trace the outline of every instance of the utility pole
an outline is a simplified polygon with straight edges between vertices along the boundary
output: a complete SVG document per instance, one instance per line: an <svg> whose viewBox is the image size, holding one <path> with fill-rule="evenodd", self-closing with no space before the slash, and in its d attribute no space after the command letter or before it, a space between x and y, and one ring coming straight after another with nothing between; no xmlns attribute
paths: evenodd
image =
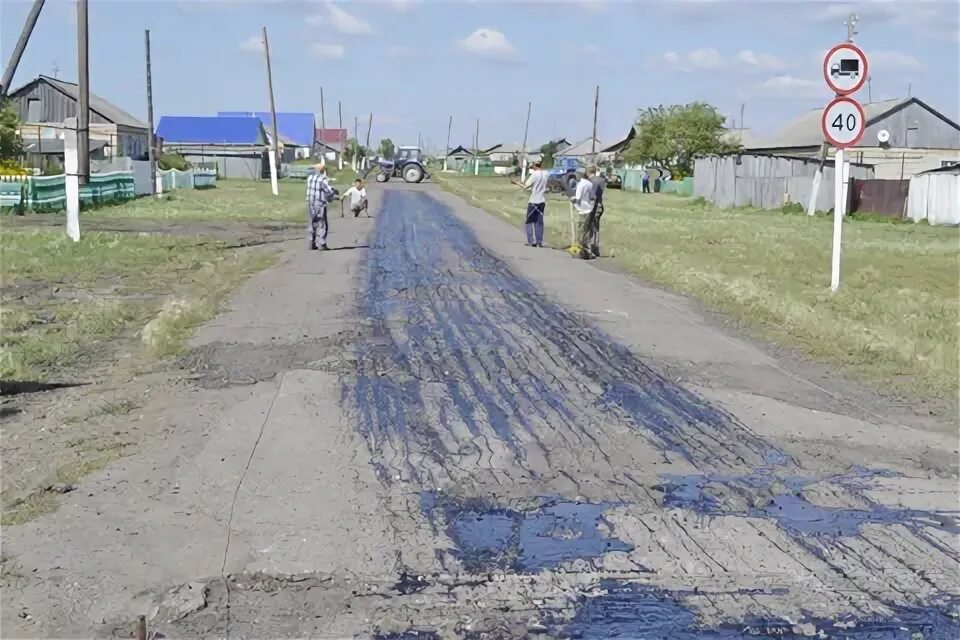
<svg viewBox="0 0 960 640"><path fill-rule="evenodd" d="M527 150L528 132L532 107L532 102L528 102L528 107L526 119L525 128L522 146L522 158L521 179L522 183L526 181L527 167Z"/></svg>
<svg viewBox="0 0 960 640"><path fill-rule="evenodd" d="M478 117L476 124L474 156L474 172L475 176L479 176L479 127L480 121Z"/></svg>
<svg viewBox="0 0 960 640"><path fill-rule="evenodd" d="M812 184L810 199L808 203L806 214L813 217L816 209L816 202L822 180L823 171L828 153L829 145L825 139L821 146L819 154L819 165ZM847 42L854 43L854 35L858 35L855 26L859 18L855 13L850 13L845 24L847 28ZM842 167L837 167L835 162L834 171L842 171Z"/></svg>
<svg viewBox="0 0 960 640"><path fill-rule="evenodd" d="M357 153L359 145L358 132L358 118L359 117L355 116L354 137L355 142L355 146L352 161L354 171L357 171L358 164Z"/></svg>
<svg viewBox="0 0 960 640"><path fill-rule="evenodd" d="M325 162L326 156L326 152L324 149L324 138L326 134L325 118L325 114L324 95L323 88L321 85L320 89L321 111L321 150L322 158Z"/></svg>
<svg viewBox="0 0 960 640"><path fill-rule="evenodd" d="M743 102L740 109L740 123L739 127L741 132L741 141L742 139L742 131L746 129L744 122L744 117L745 105Z"/></svg>
<svg viewBox="0 0 960 640"><path fill-rule="evenodd" d="M77 0L78 68L78 90L77 143L78 163L77 170L80 184L86 184L89 180L90 171L89 158L89 67L88 0Z"/></svg>
<svg viewBox="0 0 960 640"><path fill-rule="evenodd" d="M268 86L272 123L272 135L273 143L271 153L271 162L270 166L272 190L275 196L279 195L277 180L280 160L279 153L279 140L272 79L272 72L269 49L267 30L265 26L262 29L263 43L267 69Z"/></svg>
<svg viewBox="0 0 960 640"><path fill-rule="evenodd" d="M599 85L597 85L595 92L595 100L593 120L592 139L591 152L592 158L592 162L596 162L597 122L599 97Z"/></svg>
<svg viewBox="0 0 960 640"><path fill-rule="evenodd" d="M8 63L0 82L0 98L4 97L8 94L10 86L27 44L38 19L45 2L45 0L35 0L27 16L20 36L12 52Z"/></svg>
<svg viewBox="0 0 960 640"><path fill-rule="evenodd" d="M346 142L341 137L344 130L342 120L342 106L341 101L338 100L338 139L340 142L341 149L338 155L338 169L343 170L343 153L345 149Z"/></svg>
<svg viewBox="0 0 960 640"><path fill-rule="evenodd" d="M369 150L370 146L370 139L372 127L372 122L373 116L372 111L369 115L368 124L368 130L366 136L364 156L364 164L367 165L368 163L367 158L367 154Z"/></svg>
<svg viewBox="0 0 960 640"><path fill-rule="evenodd" d="M148 125L149 129L148 134L148 159L150 171L150 191L151 195L157 195L156 182L156 156L154 126L154 113L153 108L152 85L150 32L148 28L145 32L146 76L147 107Z"/></svg>
<svg viewBox="0 0 960 640"><path fill-rule="evenodd" d="M450 141L451 137L453 116L451 114L448 121L448 132L446 142L444 162L444 166L443 171L445 172L449 169L447 164L450 151Z"/></svg>

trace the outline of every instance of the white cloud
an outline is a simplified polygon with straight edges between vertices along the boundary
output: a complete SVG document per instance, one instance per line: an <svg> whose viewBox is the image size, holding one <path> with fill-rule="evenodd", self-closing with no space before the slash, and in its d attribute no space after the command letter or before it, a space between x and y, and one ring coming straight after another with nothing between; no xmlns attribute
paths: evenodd
<svg viewBox="0 0 960 640"><path fill-rule="evenodd" d="M392 46L387 49L387 55L393 58L399 58L408 57L413 55L414 51L411 47L400 45L396 46Z"/></svg>
<svg viewBox="0 0 960 640"><path fill-rule="evenodd" d="M255 53L262 54L265 50L262 38L260 35L253 35L239 43L238 48L242 51L250 53Z"/></svg>
<svg viewBox="0 0 960 640"><path fill-rule="evenodd" d="M828 92L823 82L787 75L778 75L770 78L759 85L759 88L762 92L774 95L802 97L808 97L824 95Z"/></svg>
<svg viewBox="0 0 960 640"><path fill-rule="evenodd" d="M344 35L359 36L371 35L377 32L372 25L343 9L332 2L327 2L326 7L327 11L326 15L315 15L305 18L308 24L325 28L329 27Z"/></svg>
<svg viewBox="0 0 960 640"><path fill-rule="evenodd" d="M586 44L581 47L580 50L582 53L589 54L593 54L598 53L599 49L596 45L590 44Z"/></svg>
<svg viewBox="0 0 960 640"><path fill-rule="evenodd" d="M422 0L389 0L387 4L389 8L399 13L406 13L414 11L418 9L422 2Z"/></svg>
<svg viewBox="0 0 960 640"><path fill-rule="evenodd" d="M923 66L920 61L911 55L901 52L888 50L867 51L868 62L870 67L871 76L875 71L888 72L904 72L917 71L921 70Z"/></svg>
<svg viewBox="0 0 960 640"><path fill-rule="evenodd" d="M723 57L716 49L708 48L699 48L682 55L673 51L666 52L655 64L657 67L661 63L665 63L672 68L676 70L687 72L699 69L716 69L721 67L726 63Z"/></svg>
<svg viewBox="0 0 960 640"><path fill-rule="evenodd" d="M512 61L517 59L518 53L515 47L511 44L503 33L489 28L478 28L467 37L459 41L460 48L469 53L486 59L504 61Z"/></svg>
<svg viewBox="0 0 960 640"><path fill-rule="evenodd" d="M742 50L737 55L737 60L748 68L758 70L763 70L770 71L783 69L786 65L784 61L774 55L750 50Z"/></svg>
<svg viewBox="0 0 960 640"><path fill-rule="evenodd" d="M954 42L960 41L960 15L955 1L945 0L932 1L916 0L906 3L901 0L866 0L861 2L831 3L820 3L820 8L813 12L808 11L803 12L815 22L836 24L838 28L842 28L850 13L856 13L861 25L879 25L885 23L895 23L898 28L908 28L922 36Z"/></svg>
<svg viewBox="0 0 960 640"><path fill-rule="evenodd" d="M322 60L327 60L342 59L345 55L345 49L342 45L323 43L315 43L311 45L310 50L311 54L315 57Z"/></svg>

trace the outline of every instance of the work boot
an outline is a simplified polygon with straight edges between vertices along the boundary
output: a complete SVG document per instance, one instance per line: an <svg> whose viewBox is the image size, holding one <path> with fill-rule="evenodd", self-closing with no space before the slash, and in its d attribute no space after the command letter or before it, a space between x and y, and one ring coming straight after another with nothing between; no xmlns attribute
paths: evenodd
<svg viewBox="0 0 960 640"><path fill-rule="evenodd" d="M329 250L329 247L325 244L320 245L320 247L321 250L325 251Z"/></svg>

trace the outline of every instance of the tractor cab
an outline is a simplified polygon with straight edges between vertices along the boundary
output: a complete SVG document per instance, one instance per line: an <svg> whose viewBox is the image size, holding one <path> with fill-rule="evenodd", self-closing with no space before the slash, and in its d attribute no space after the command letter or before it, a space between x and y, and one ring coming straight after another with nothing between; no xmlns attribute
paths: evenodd
<svg viewBox="0 0 960 640"><path fill-rule="evenodd" d="M420 148L415 146L401 146L397 148L394 160L395 163L402 163L410 161L422 161L421 157L422 153Z"/></svg>

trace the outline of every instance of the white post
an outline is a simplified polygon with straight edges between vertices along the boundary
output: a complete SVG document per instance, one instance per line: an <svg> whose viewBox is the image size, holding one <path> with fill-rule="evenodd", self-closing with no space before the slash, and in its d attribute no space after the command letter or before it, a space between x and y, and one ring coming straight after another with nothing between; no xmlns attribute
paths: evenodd
<svg viewBox="0 0 960 640"><path fill-rule="evenodd" d="M813 179L811 193L806 212L806 215L811 216L815 215L816 205L816 201L822 182L822 168L818 167Z"/></svg>
<svg viewBox="0 0 960 640"><path fill-rule="evenodd" d="M155 181L156 187L155 189L156 193L156 197L158 198L162 197L163 191L163 180L160 169L156 173L156 183Z"/></svg>
<svg viewBox="0 0 960 640"><path fill-rule="evenodd" d="M274 196L279 196L278 185L276 158L275 147L270 149L269 156L269 160L271 183L272 192Z"/></svg>
<svg viewBox="0 0 960 640"><path fill-rule="evenodd" d="M844 154L843 171L842 176L843 188L843 192L842 196L845 216L849 214L849 206L850 200L849 196L850 176L850 167L851 165L850 158Z"/></svg>
<svg viewBox="0 0 960 640"><path fill-rule="evenodd" d="M831 283L831 291L835 292L838 288L840 283L840 267L842 226L845 209L844 195L845 191L843 178L845 154L842 149L837 149L834 160L834 175L835 179L834 190L834 216L832 250Z"/></svg>
<svg viewBox="0 0 960 640"><path fill-rule="evenodd" d="M343 167L343 153L341 149L341 152L337 154L338 156L338 170L342 171Z"/></svg>
<svg viewBox="0 0 960 640"><path fill-rule="evenodd" d="M480 159L478 155L475 159L474 175L477 176L479 175L479 171Z"/></svg>
<svg viewBox="0 0 960 640"><path fill-rule="evenodd" d="M79 213L80 209L79 188L79 178L78 174L79 166L77 136L77 118L65 118L64 125L64 161L66 208L66 233L75 242L80 240Z"/></svg>

